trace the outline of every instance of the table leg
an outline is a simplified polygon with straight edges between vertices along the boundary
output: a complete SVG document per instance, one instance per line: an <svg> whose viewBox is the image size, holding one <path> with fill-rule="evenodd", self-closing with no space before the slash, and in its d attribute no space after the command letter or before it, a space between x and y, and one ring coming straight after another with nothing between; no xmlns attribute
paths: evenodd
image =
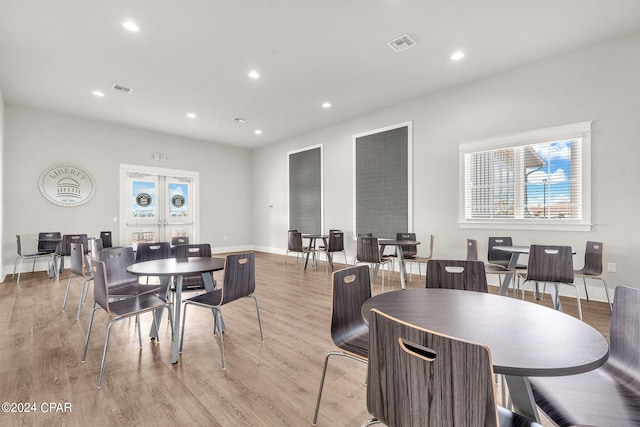
<svg viewBox="0 0 640 427"><path fill-rule="evenodd" d="M561 302L559 296L557 285L554 283L549 283L550 292L554 308L554 309L562 312L563 310Z"/></svg>
<svg viewBox="0 0 640 427"><path fill-rule="evenodd" d="M516 268L520 253L514 251L512 254L507 268L509 271L505 273L504 277L499 293L500 295L505 296L508 294L508 290L512 279L516 272Z"/></svg>
<svg viewBox="0 0 640 427"><path fill-rule="evenodd" d="M174 335L172 357L172 363L176 364L178 361L179 352L180 336L181 331L180 326L181 319L180 315L183 280L183 275L178 275L177 280L176 289L174 303Z"/></svg>
<svg viewBox="0 0 640 427"><path fill-rule="evenodd" d="M513 406L515 412L539 423L540 420L531 388L527 377L504 375L507 383Z"/></svg>
<svg viewBox="0 0 640 427"><path fill-rule="evenodd" d="M158 340L159 335L159 331L157 330L156 325L161 325L164 309L162 308L153 311L154 321L152 324L149 334L149 338ZM169 289L169 285L171 281L171 276L160 276L160 282L161 286L159 292L159 296L164 299L167 300Z"/></svg>
<svg viewBox="0 0 640 427"><path fill-rule="evenodd" d="M403 289L405 289L406 283L406 271L404 258L403 254L403 250L401 245L396 245L396 253L399 264L400 275L401 287Z"/></svg>
<svg viewBox="0 0 640 427"><path fill-rule="evenodd" d="M303 270L306 270L308 263L309 257L311 253L312 252L307 252L305 257L304 260ZM315 239L311 238L310 239L308 249L311 250L311 249L315 249Z"/></svg>

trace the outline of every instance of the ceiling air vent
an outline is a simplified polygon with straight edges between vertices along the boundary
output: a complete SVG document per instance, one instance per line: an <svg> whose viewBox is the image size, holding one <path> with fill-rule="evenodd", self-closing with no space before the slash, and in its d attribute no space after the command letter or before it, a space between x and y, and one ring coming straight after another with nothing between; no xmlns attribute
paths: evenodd
<svg viewBox="0 0 640 427"><path fill-rule="evenodd" d="M129 94L134 90L117 84L114 84L111 89L117 92L120 92L124 94Z"/></svg>
<svg viewBox="0 0 640 427"><path fill-rule="evenodd" d="M407 34L404 35L393 40L387 43L387 44L394 52L398 53L407 49L415 45L417 43Z"/></svg>

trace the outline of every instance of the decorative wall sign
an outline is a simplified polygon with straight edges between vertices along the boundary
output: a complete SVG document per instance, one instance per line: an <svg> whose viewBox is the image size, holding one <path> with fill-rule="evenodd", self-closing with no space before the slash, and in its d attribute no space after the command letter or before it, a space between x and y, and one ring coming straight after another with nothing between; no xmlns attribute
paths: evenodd
<svg viewBox="0 0 640 427"><path fill-rule="evenodd" d="M63 165L51 166L43 172L39 179L39 187L42 194L47 200L56 205L67 207L72 207L81 205L89 201L93 196L95 192L95 181L91 175L81 168L73 165Z"/></svg>

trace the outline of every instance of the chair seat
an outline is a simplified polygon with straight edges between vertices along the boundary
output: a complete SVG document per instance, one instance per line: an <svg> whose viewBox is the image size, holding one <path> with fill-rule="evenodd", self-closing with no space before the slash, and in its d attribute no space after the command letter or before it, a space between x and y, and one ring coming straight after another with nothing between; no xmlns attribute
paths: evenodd
<svg viewBox="0 0 640 427"><path fill-rule="evenodd" d="M489 263L486 264L490 264L499 266L505 268L506 270L509 264L509 261L493 261ZM521 264L517 264L516 267L516 269L526 269L527 267L527 265Z"/></svg>
<svg viewBox="0 0 640 427"><path fill-rule="evenodd" d="M349 331L350 333L348 337L344 337L340 340L335 341L336 346L347 352L357 355L364 358L368 358L369 336L369 331L368 327L361 325L360 327Z"/></svg>
<svg viewBox="0 0 640 427"><path fill-rule="evenodd" d="M206 292L190 298L184 301L187 302L210 306L219 306L222 298L222 289L217 289L210 292Z"/></svg>
<svg viewBox="0 0 640 427"><path fill-rule="evenodd" d="M114 285L114 286L109 285L109 293L111 297L119 298L120 297L129 297L138 295L149 294L155 293L160 291L160 285L143 285L136 282L125 282L123 283Z"/></svg>
<svg viewBox="0 0 640 427"><path fill-rule="evenodd" d="M613 368L607 363L602 368L582 374L569 376L542 378L529 378L532 389L537 404L558 426L566 426L578 424L605 426L623 426L640 425L640 394L637 389L625 386L616 378Z"/></svg>
<svg viewBox="0 0 640 427"><path fill-rule="evenodd" d="M150 293L147 293L134 297L123 299L109 303L109 309L114 315L119 316L139 313L165 307L167 303L155 295Z"/></svg>

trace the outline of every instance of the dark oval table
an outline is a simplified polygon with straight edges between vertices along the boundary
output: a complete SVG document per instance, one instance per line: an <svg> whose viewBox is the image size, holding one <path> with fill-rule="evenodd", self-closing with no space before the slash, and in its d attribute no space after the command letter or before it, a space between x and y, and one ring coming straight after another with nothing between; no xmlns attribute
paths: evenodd
<svg viewBox="0 0 640 427"><path fill-rule="evenodd" d="M177 278L173 315L174 331L175 336L173 341L172 360L174 364L178 362L180 335L180 317L183 276L188 274L201 273L205 284L206 291L211 291L215 288L209 272L224 270L225 258L193 257L186 260L188 261L178 261L174 258L147 261L134 264L127 267L127 271L132 274L140 276L157 276L161 278L162 287L162 291L167 291L169 282L172 276ZM158 334L153 329L151 335ZM159 323L160 319L153 324Z"/></svg>
<svg viewBox="0 0 640 427"><path fill-rule="evenodd" d="M538 419L527 376L558 376L582 373L592 370L604 364L608 358L609 348L607 341L597 330L576 318L543 306L504 296L468 291L441 289L407 289L377 295L368 300L362 307L363 316L367 319L370 308L374 308L401 320L429 330L490 347L495 372L506 376L515 411L532 419Z"/></svg>

